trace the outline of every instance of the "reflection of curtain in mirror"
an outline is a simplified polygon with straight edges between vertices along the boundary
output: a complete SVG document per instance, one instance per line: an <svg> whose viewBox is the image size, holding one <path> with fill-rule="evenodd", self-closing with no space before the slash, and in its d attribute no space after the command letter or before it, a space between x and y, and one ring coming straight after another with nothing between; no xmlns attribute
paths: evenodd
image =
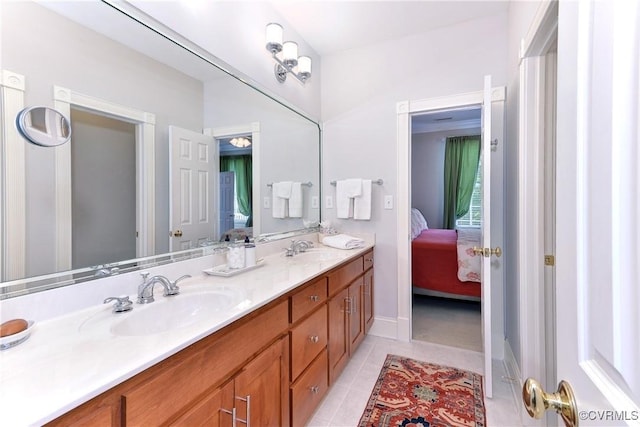
<svg viewBox="0 0 640 427"><path fill-rule="evenodd" d="M252 227L252 165L252 155L241 155L239 156L224 156L220 158L220 172L232 171L235 173L236 187L236 195L239 211L244 215L248 217L245 227Z"/></svg>
<svg viewBox="0 0 640 427"><path fill-rule="evenodd" d="M444 226L448 229L455 229L457 219L462 217L468 212L477 173L480 154L480 135L473 136L451 137L446 138L444 173Z"/></svg>

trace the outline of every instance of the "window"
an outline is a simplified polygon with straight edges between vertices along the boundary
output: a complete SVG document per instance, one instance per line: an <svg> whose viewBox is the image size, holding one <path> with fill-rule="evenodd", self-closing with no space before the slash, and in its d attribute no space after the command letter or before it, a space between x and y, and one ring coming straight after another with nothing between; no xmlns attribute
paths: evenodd
<svg viewBox="0 0 640 427"><path fill-rule="evenodd" d="M467 227L480 228L482 223L481 211L482 207L482 160L480 156L476 178L470 204L469 211L462 217L456 220L456 228L463 227Z"/></svg>
<svg viewBox="0 0 640 427"><path fill-rule="evenodd" d="M246 227L246 223L248 219L248 216L241 214L238 203L238 198L234 196L234 228L242 228ZM236 196L238 194L237 183L234 177L235 192Z"/></svg>

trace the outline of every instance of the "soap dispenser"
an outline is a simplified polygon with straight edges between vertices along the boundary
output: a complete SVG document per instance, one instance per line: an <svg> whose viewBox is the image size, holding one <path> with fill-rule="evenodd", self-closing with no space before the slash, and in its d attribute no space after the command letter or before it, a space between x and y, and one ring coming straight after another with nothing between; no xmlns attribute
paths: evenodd
<svg viewBox="0 0 640 427"><path fill-rule="evenodd" d="M251 267L256 265L256 248L255 244L251 242L248 236L246 236L244 241L245 253L245 267Z"/></svg>

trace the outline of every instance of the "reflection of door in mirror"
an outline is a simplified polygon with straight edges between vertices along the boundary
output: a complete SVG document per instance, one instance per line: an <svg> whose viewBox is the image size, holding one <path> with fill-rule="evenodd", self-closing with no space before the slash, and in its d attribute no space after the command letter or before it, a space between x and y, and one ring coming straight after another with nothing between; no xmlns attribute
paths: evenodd
<svg viewBox="0 0 640 427"><path fill-rule="evenodd" d="M169 161L170 181L170 251L183 250L195 248L214 240L216 230L215 199L216 177L218 173L218 157L217 152L214 148L214 139L209 136L174 126L169 126L170 154Z"/></svg>
<svg viewBox="0 0 640 427"><path fill-rule="evenodd" d="M136 137L134 124L104 116L99 114L71 108L72 133L71 155L72 205L72 269L136 258Z"/></svg>

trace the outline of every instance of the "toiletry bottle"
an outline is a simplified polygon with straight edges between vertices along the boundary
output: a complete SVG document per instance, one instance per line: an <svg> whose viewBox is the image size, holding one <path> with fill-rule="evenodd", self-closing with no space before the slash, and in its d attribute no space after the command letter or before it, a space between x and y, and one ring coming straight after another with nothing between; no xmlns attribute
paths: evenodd
<svg viewBox="0 0 640 427"><path fill-rule="evenodd" d="M256 249L255 244L251 243L251 242L248 236L246 236L245 239L244 243L245 251L245 265L246 267L250 267L256 265Z"/></svg>

